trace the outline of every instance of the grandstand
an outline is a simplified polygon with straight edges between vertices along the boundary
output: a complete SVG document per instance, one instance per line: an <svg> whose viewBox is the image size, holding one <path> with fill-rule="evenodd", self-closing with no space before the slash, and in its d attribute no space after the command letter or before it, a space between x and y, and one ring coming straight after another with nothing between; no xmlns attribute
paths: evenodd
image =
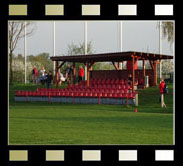
<svg viewBox="0 0 183 166"><path fill-rule="evenodd" d="M148 53L136 52L119 52L117 53L94 54L90 55L64 56L51 57L52 60L56 62L56 73L55 77L56 83L56 88L49 89L39 88L35 91L24 91L18 90L15 96L15 101L44 101L51 102L76 103L82 103L105 104L125 104L138 105L138 94L136 89L141 88L145 88L145 78L148 74L149 78L149 86L157 86L157 64L163 59L173 59L173 56ZM58 89L58 71L66 62L73 63L73 84L68 86L63 89ZM84 63L87 67L87 81L82 81L77 85L75 81L76 75L76 70L75 63ZM104 71L98 71L92 70L92 65L97 62L112 62L116 70ZM127 69L120 70L119 63L127 60ZM141 60L143 63L143 69L139 70L137 66L137 62ZM147 70L145 67L145 61L148 60L152 68ZM132 76L132 85L128 85L128 76L130 73ZM116 61L118 64L117 66Z"/></svg>

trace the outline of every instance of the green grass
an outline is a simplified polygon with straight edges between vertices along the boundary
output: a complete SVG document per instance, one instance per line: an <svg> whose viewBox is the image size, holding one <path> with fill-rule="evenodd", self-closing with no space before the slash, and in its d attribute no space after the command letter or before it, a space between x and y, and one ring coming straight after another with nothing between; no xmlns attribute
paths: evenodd
<svg viewBox="0 0 183 166"><path fill-rule="evenodd" d="M15 93L19 89L34 90L38 87L34 85L29 85L17 84L10 87L10 96L9 119L9 144L84 144L173 144L173 88L171 83L169 86L169 94L166 95L165 99L167 106L167 110L160 107L159 98L158 87L152 87L145 90L139 90L139 104L137 113L134 112L135 108L134 106L106 105L72 104L52 103L30 102L14 102L13 98Z"/></svg>

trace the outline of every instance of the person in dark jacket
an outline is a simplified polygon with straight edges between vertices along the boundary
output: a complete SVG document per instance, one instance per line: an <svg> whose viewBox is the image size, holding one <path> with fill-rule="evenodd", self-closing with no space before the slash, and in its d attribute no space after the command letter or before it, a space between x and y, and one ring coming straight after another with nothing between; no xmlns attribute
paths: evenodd
<svg viewBox="0 0 183 166"><path fill-rule="evenodd" d="M70 84L72 80L73 72L73 66L72 68L70 64L69 63L66 69L66 79L68 82L68 84Z"/></svg>
<svg viewBox="0 0 183 166"><path fill-rule="evenodd" d="M51 85L53 78L51 71L50 70L47 76L46 82L47 84L47 88L51 88Z"/></svg>

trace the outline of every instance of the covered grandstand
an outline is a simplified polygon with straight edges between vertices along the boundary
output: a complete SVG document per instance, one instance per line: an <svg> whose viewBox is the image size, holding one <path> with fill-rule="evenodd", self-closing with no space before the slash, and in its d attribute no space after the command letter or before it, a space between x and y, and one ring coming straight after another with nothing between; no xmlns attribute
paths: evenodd
<svg viewBox="0 0 183 166"><path fill-rule="evenodd" d="M157 86L157 65L161 60L166 59L173 59L173 56L141 52L134 52L126 52L108 53L87 55L61 56L55 56L50 59L56 63L55 75L56 89L37 88L37 91L32 92L24 91L17 91L15 99L17 101L45 101L54 102L75 103L116 104L127 104L138 105L138 95L136 90L138 87L145 88L145 77L148 76L149 78L149 86ZM59 75L59 70L66 62L73 63L73 84L68 86L64 89L58 89ZM76 63L83 63L87 68L87 80L80 83L76 85ZM98 62L112 62L116 70L107 70L100 71L92 70L92 65ZM121 69L119 64L126 61L127 63L127 69ZM132 76L132 83L130 86L128 83L128 76L130 73ZM139 70L137 64L138 61L142 61L142 68L143 69ZM146 69L145 64L146 61L149 61L151 69Z"/></svg>

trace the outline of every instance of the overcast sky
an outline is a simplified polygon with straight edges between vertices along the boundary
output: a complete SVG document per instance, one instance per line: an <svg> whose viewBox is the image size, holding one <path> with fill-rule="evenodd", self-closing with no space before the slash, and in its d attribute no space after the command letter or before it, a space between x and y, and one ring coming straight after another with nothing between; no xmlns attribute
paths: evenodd
<svg viewBox="0 0 183 166"><path fill-rule="evenodd" d="M159 30L156 21L123 21L122 31L122 43L123 51L142 51L146 52L148 51L154 53L159 53ZM119 21L88 21L88 42L91 41L92 43L93 50L95 53L99 53L116 52L120 51L120 44ZM56 21L56 55L62 55L67 53L68 45L72 43L75 44L84 43L84 21ZM51 57L53 54L53 21L37 21L36 24L36 29L33 35L27 38L27 55L37 55L44 52L49 53ZM166 39L162 41L162 54L173 55L173 49L167 41ZM15 51L15 55L20 54L24 55L24 40L21 38Z"/></svg>

